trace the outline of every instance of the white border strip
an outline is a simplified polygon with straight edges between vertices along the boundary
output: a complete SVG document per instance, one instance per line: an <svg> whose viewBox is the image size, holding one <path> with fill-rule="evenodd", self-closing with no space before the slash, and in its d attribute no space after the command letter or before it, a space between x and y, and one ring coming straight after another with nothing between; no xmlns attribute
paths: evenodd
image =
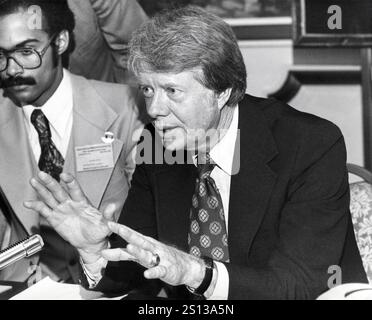
<svg viewBox="0 0 372 320"><path fill-rule="evenodd" d="M238 40L239 46L243 48L252 47L256 48L269 47L288 47L292 49L293 47L293 42L294 41L285 39L281 40L274 39L272 40Z"/></svg>
<svg viewBox="0 0 372 320"><path fill-rule="evenodd" d="M225 19L223 20L232 26L254 26L275 25L290 25L294 22L293 21L292 17L266 17L262 18L231 18Z"/></svg>

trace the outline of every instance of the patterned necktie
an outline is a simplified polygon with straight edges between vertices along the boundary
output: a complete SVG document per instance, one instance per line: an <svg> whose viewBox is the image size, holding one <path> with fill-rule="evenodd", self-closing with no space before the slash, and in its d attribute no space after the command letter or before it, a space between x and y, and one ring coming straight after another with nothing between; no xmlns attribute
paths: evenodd
<svg viewBox="0 0 372 320"><path fill-rule="evenodd" d="M188 242L191 254L198 257L207 256L217 261L228 262L229 260L228 240L222 200L221 196L211 175L215 165L210 163L209 155L207 155L207 163L202 165L198 165L199 176L196 181L196 185L195 192L192 199L192 204L190 212L190 220L191 222Z"/></svg>
<svg viewBox="0 0 372 320"><path fill-rule="evenodd" d="M41 154L38 165L40 170L50 175L58 181L61 181L59 177L63 170L64 160L62 156L56 147L51 138L51 133L48 119L46 118L44 114L41 110L35 109L31 116L31 122L34 126L39 136L39 140L41 149Z"/></svg>

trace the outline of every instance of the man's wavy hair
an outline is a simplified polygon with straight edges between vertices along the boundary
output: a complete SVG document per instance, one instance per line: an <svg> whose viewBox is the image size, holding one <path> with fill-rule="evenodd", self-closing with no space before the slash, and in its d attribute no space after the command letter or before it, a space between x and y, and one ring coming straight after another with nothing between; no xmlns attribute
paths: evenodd
<svg viewBox="0 0 372 320"><path fill-rule="evenodd" d="M220 18L197 6L187 6L180 8L161 12L152 19L145 23L133 33L130 48L128 67L137 75L142 72L153 72L176 73L197 68L201 68L203 72L202 79L197 79L207 88L220 94L227 89L232 88L231 96L226 105L234 106L242 100L245 94L247 77L245 64L235 36L231 27Z"/></svg>
<svg viewBox="0 0 372 320"><path fill-rule="evenodd" d="M11 14L16 12L20 9L27 10L32 6L36 6L40 7L42 13L42 17L46 23L46 28L42 28L51 36L55 35L65 30L69 31L70 36L70 46L69 51L72 51L74 45L73 32L75 25L75 18L73 13L68 5L67 0L0 0L0 17L6 15Z"/></svg>

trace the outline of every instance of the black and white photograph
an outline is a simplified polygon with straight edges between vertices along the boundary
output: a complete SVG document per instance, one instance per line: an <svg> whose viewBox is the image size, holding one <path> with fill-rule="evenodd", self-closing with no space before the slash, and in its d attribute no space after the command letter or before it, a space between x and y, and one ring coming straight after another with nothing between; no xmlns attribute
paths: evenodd
<svg viewBox="0 0 372 320"><path fill-rule="evenodd" d="M176 318L181 316L238 317L249 307L241 300L372 300L372 4L370 0L0 0L0 301L119 300L129 319Z"/></svg>

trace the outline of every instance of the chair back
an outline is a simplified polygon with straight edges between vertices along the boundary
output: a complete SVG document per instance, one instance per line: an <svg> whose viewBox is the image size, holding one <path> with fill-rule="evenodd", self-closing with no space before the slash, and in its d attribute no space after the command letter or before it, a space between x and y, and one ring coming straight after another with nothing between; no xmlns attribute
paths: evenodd
<svg viewBox="0 0 372 320"><path fill-rule="evenodd" d="M366 169L356 165L348 164L348 169L349 173L362 177L363 181L352 183L350 185L350 209L357 243L363 263L369 282L372 283L372 173Z"/></svg>

